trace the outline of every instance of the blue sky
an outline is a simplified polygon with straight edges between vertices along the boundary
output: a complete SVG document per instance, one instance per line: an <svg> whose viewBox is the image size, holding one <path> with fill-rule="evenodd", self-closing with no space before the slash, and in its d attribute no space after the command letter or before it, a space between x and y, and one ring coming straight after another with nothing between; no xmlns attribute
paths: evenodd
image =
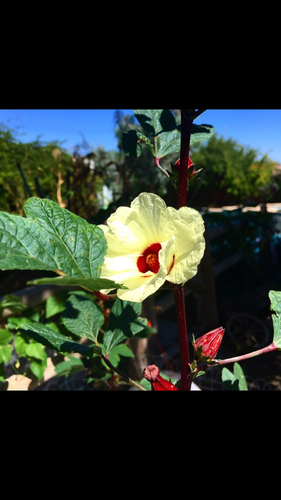
<svg viewBox="0 0 281 500"><path fill-rule="evenodd" d="M53 140L64 141L63 147L71 152L74 146L82 142L81 132L89 144L94 148L101 144L106 150L116 149L117 143L114 133L114 109L31 109L0 109L0 122L11 128L18 128L18 139L24 142L29 142L35 140L37 136L41 135L41 140L49 142ZM209 109L196 120L196 124L206 123L214 126L219 136L230 137L242 144L257 149L263 154L267 154L275 161L281 164L281 109ZM121 111L132 114L133 110L127 109Z"/></svg>

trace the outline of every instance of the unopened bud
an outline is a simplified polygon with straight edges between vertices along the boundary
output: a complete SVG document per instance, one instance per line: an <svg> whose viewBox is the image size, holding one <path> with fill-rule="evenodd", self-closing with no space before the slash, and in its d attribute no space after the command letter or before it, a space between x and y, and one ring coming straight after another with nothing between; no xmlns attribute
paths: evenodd
<svg viewBox="0 0 281 500"><path fill-rule="evenodd" d="M150 382L152 387L152 390L157 391L178 391L179 389L173 384L161 376L159 368L155 365L149 365L144 369L143 374L144 378Z"/></svg>
<svg viewBox="0 0 281 500"><path fill-rule="evenodd" d="M225 329L221 327L213 330L207 333L199 338L195 341L194 346L196 350L202 346L202 350L201 355L213 359L216 355L218 351L221 344Z"/></svg>
<svg viewBox="0 0 281 500"><path fill-rule="evenodd" d="M192 166L193 167L190 172L190 177L195 174L195 170L193 162L189 156L188 161L188 168L189 170ZM180 157L175 163L173 167L177 170L179 170L180 166Z"/></svg>

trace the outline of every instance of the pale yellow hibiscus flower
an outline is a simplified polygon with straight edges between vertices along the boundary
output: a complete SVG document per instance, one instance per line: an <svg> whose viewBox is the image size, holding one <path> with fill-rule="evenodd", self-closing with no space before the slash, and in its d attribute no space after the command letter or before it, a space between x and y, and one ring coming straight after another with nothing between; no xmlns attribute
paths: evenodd
<svg viewBox="0 0 281 500"><path fill-rule="evenodd" d="M133 200L130 207L120 207L108 218L107 225L98 226L104 231L108 247L100 278L107 278L126 286L128 290L118 290L117 295L120 299L136 302L140 302L158 290L166 280L175 284L184 283L197 274L197 269L205 251L204 222L199 212L188 207L183 207L177 210L172 207L167 207L164 201L157 195L150 193L142 193Z"/></svg>

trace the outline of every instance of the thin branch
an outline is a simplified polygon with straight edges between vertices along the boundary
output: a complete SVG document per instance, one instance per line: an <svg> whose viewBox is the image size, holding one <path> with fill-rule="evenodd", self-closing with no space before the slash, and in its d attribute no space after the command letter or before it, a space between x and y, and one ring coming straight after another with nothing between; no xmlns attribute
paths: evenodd
<svg viewBox="0 0 281 500"><path fill-rule="evenodd" d="M101 300L104 301L115 300L117 298L117 294L106 295L99 291L91 291L91 293Z"/></svg>
<svg viewBox="0 0 281 500"><path fill-rule="evenodd" d="M117 373L127 382L133 385L139 389L139 390L146 391L146 389L142 386L129 377L118 369L118 368L113 365L112 364L106 356L102 356L102 358L109 368Z"/></svg>
<svg viewBox="0 0 281 500"><path fill-rule="evenodd" d="M167 171L161 166L159 162L160 158L154 157L154 162L156 167L163 173L164 173L165 176L169 178L170 177Z"/></svg>
<svg viewBox="0 0 281 500"><path fill-rule="evenodd" d="M265 347L255 351L242 355L230 358L219 360L213 360L216 361L216 364L223 365L237 362L254 357L259 355L277 350L277 349L276 345L272 342L271 344Z"/></svg>

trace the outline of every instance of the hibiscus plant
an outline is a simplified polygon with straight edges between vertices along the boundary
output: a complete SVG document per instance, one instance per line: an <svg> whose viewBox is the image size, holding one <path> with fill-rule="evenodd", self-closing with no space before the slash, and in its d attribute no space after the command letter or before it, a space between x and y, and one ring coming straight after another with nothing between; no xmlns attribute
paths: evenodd
<svg viewBox="0 0 281 500"><path fill-rule="evenodd" d="M187 206L187 195L189 186L198 175L189 154L190 145L194 142L208 139L213 131L212 125L194 125L194 121L205 109L182 109L180 124L175 118L171 110L134 110L135 115L142 128L123 133L123 146L127 156L136 157L141 155L143 145L147 146L154 158L155 167L170 179L176 191L177 207L170 207L156 194L144 192L134 199L129 207L120 207L107 219L106 223L98 226L91 224L50 200L32 197L27 200L24 206L25 217L0 212L0 270L36 270L52 272L59 276L34 280L28 284L78 287L83 293L72 294L67 300L63 314L63 333L49 325L39 322L19 323L17 327L20 332L47 347L64 354L76 352L88 358L99 357L107 368L138 388L144 390L151 385L152 390L190 390L193 378L203 373L206 369L215 365L234 362L234 374L225 368L222 379L232 384L237 383L239 388L246 389L243 373L237 361L281 348L281 292L270 291L270 295L273 313L274 338L270 345L258 351L234 358L218 360L216 356L224 335L224 328L219 327L197 339L193 338L192 347L188 342L184 284L195 276L205 251L204 222L199 212ZM162 287L173 289L176 309L181 365L181 379L173 383L160 375L158 366L150 365L144 371L145 384L134 380L120 371L118 366L119 356L129 356L126 340L149 333L148 320L142 316L142 302ZM161 158L176 152L180 157L168 172L161 165ZM110 304L107 314L101 304ZM87 338L87 343L79 343L79 337ZM194 351L194 358L191 363L190 348Z"/></svg>

